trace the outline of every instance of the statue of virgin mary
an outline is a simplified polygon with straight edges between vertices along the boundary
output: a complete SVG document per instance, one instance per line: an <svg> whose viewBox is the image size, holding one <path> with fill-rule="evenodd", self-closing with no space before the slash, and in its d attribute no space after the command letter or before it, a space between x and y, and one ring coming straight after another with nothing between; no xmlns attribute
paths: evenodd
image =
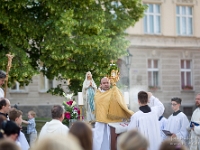
<svg viewBox="0 0 200 150"><path fill-rule="evenodd" d="M97 89L97 87L92 77L92 75L90 71L89 70L86 74L85 79L83 83L82 91L84 103L84 105L86 113L86 121L90 122L95 121L95 116L94 111L95 109L94 96Z"/></svg>

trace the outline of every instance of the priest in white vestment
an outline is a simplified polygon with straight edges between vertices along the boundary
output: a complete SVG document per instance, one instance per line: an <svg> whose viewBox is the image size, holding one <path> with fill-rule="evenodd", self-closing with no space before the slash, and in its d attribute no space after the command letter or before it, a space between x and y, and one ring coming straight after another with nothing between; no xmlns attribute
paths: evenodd
<svg viewBox="0 0 200 150"><path fill-rule="evenodd" d="M174 112L168 119L167 123L165 127L165 130L170 131L173 135L172 134L171 138L179 138L177 139L184 141L182 142L187 142L188 138L188 131L187 129L189 125L189 121L186 115L182 112L180 110L181 100L182 102L181 98L175 97L176 98L172 98L171 101L172 108Z"/></svg>
<svg viewBox="0 0 200 150"><path fill-rule="evenodd" d="M0 98L4 98L4 92L2 88L1 88L3 85L6 79L6 73L4 71L0 70Z"/></svg>
<svg viewBox="0 0 200 150"><path fill-rule="evenodd" d="M138 94L139 111L138 111L133 115L132 115L130 123L128 126L128 130L136 129L142 134L146 137L149 142L149 145L148 150L158 150L161 143L160 128L160 126L158 120L158 119L161 113L162 115L164 111L164 105L156 98L152 95L150 96L149 101L151 104L151 101L154 101L154 106L150 107L147 105L148 101L148 95L146 92L142 91L141 90Z"/></svg>
<svg viewBox="0 0 200 150"><path fill-rule="evenodd" d="M195 99L195 103L197 107L193 113L192 116L190 126L191 135L189 144L190 148L190 150L200 150L200 93L198 93Z"/></svg>
<svg viewBox="0 0 200 150"><path fill-rule="evenodd" d="M130 118L133 113L132 111L128 110L128 109L122 94L116 86L113 86L110 90L110 80L106 77L105 77L101 79L100 87L97 91L95 95L95 104L96 120L95 127L93 130L93 150L110 150L110 128L107 123L121 122L123 118L126 119Z"/></svg>

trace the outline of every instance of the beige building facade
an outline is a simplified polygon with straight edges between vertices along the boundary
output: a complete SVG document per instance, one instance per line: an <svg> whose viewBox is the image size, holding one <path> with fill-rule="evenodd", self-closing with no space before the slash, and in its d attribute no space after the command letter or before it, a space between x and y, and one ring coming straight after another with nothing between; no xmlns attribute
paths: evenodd
<svg viewBox="0 0 200 150"><path fill-rule="evenodd" d="M141 90L150 91L164 103L166 108L165 114L167 116L172 113L170 99L173 97L181 97L183 106L181 109L190 117L194 108L194 103L195 95L200 92L200 22L200 18L198 14L200 14L200 0L143 0L144 4L148 5L148 8L145 12L145 16L133 27L127 28L128 37L127 37L131 44L130 43L129 51L132 56L132 60L129 71L130 97L132 98L130 106L134 107L132 102L137 101L137 92Z"/></svg>
<svg viewBox="0 0 200 150"><path fill-rule="evenodd" d="M127 29L126 31L128 34L127 38L130 42L129 52L132 54L132 61L126 74L126 68L123 74L128 77L128 85L130 88L129 92L130 102L130 108L135 109L134 107L137 102L137 92L141 90L150 91L164 103L166 108L165 115L168 116L171 112L170 98L175 97L181 97L183 101L182 104L183 105L182 109L190 118L193 108L194 110L194 99L196 94L200 92L200 15L200 0L143 0L144 4L148 5L148 8L145 12L144 18L140 19L134 26ZM41 75L33 76L33 81L26 87L20 88L16 83L16 86L10 89L7 95L10 100L12 105L16 104L24 109L28 106L28 109L33 109L40 113L52 105L60 103L65 99L45 92L51 87L55 87L58 83L64 85L67 93L68 91L67 86L64 84L57 81L50 81ZM43 110L42 110L36 107L41 105Z"/></svg>

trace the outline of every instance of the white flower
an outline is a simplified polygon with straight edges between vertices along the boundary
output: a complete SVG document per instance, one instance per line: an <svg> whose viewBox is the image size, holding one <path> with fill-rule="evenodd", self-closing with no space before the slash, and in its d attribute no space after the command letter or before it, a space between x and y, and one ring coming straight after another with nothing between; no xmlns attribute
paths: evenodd
<svg viewBox="0 0 200 150"><path fill-rule="evenodd" d="M74 100L71 106L72 107L73 107L77 104L76 103Z"/></svg>
<svg viewBox="0 0 200 150"><path fill-rule="evenodd" d="M67 94L67 96L69 99L73 99L72 98L74 94L75 93L70 93L72 94Z"/></svg>
<svg viewBox="0 0 200 150"><path fill-rule="evenodd" d="M67 95L63 92L64 97L70 100L71 100L74 94L75 93L67 94Z"/></svg>

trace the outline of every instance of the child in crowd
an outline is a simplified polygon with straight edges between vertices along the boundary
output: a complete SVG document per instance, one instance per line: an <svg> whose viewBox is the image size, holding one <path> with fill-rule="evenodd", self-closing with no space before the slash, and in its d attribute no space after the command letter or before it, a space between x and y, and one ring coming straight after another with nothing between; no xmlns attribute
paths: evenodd
<svg viewBox="0 0 200 150"><path fill-rule="evenodd" d="M36 141L37 137L37 132L35 127L36 127L35 119L36 113L33 111L29 111L28 114L28 119L30 120L27 121L23 120L23 123L27 124L27 134L29 134L30 144L31 145Z"/></svg>
<svg viewBox="0 0 200 150"><path fill-rule="evenodd" d="M9 117L10 121L13 121L19 128L19 129L21 128L22 120L22 113L23 115L22 111L18 110L14 108L13 108L11 109L10 109L9 113ZM30 147L25 136L23 132L20 131L18 135L14 135L17 137L16 142L21 149L22 150L29 150Z"/></svg>

